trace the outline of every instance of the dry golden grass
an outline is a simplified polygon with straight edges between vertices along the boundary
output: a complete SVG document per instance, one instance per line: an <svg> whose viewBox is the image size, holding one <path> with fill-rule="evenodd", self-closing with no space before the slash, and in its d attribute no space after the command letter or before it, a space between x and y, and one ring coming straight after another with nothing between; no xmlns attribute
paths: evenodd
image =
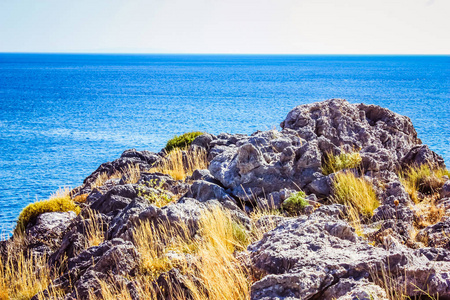
<svg viewBox="0 0 450 300"><path fill-rule="evenodd" d="M434 197L427 197L422 201L417 204L412 208L414 212L418 221L413 224L419 229L422 229L428 226L433 225L437 223L441 220L445 213L445 209L436 207Z"/></svg>
<svg viewBox="0 0 450 300"><path fill-rule="evenodd" d="M346 216L348 220L350 225L355 229L355 233L359 236L364 236L363 229L359 212L357 208L352 204L349 202L347 202L347 216Z"/></svg>
<svg viewBox="0 0 450 300"><path fill-rule="evenodd" d="M123 173L125 177L125 183L130 184L132 184L137 183L137 182L140 178L141 173L139 165L135 164L137 165L128 165L123 172Z"/></svg>
<svg viewBox="0 0 450 300"><path fill-rule="evenodd" d="M87 211L87 218L88 222L85 228L86 239L86 243L85 247L86 249L90 247L97 246L105 241L105 234L104 230L105 225L102 220L98 213L88 208Z"/></svg>
<svg viewBox="0 0 450 300"><path fill-rule="evenodd" d="M110 180L111 179L117 179L122 177L122 176L119 171L118 173L116 170L116 172L110 175L107 175L109 174L105 172L101 173L91 185L91 189L94 190L92 189L98 188L104 185L106 181Z"/></svg>
<svg viewBox="0 0 450 300"><path fill-rule="evenodd" d="M184 274L188 275L183 283L188 287L188 295L182 291L179 286L172 286L169 292L174 299L215 300L226 300L230 299L245 300L249 299L250 282L248 272L233 255L235 250L242 250L244 246L242 237L236 236L236 228L229 212L217 208L210 211L206 211L202 214L197 237L193 238L189 229L186 225L168 226L164 224L155 226L147 222L142 223L135 231L133 240L141 255L141 274L137 278L139 294L144 299L156 299L156 292L153 285L155 279L162 273L176 267ZM131 299L126 287L112 288L106 282L102 282L102 299ZM175 252L181 254L177 260L170 259L167 255L168 251ZM191 254L188 262L186 257L186 253ZM192 276L198 279L193 281Z"/></svg>
<svg viewBox="0 0 450 300"><path fill-rule="evenodd" d="M207 153L202 149L198 149L186 152L183 151L177 148L173 149L164 159L164 160L155 167L149 170L152 172L158 172L170 175L170 176L176 180L183 180L188 176L192 175L193 171L197 169L206 169L208 166ZM183 157L183 153L187 154Z"/></svg>
<svg viewBox="0 0 450 300"><path fill-rule="evenodd" d="M258 241L262 239L264 234L269 231L277 227L277 218L282 216L281 212L278 210L257 207L249 216L252 221L252 229L249 236L250 242L251 243ZM258 226L257 224L257 220L260 220ZM262 220L260 219L265 218Z"/></svg>
<svg viewBox="0 0 450 300"><path fill-rule="evenodd" d="M99 280L101 297L96 296L92 291L89 291L89 298L91 299L106 300L110 299L119 300L136 300L131 295L129 291L124 284L117 286L109 284L105 281ZM156 300L156 292L152 291L154 293L148 293L147 295L149 300Z"/></svg>
<svg viewBox="0 0 450 300"><path fill-rule="evenodd" d="M78 195L73 198L73 201L79 203L85 203L87 199L88 195L89 194L80 194L82 195Z"/></svg>
<svg viewBox="0 0 450 300"><path fill-rule="evenodd" d="M356 177L352 172L344 171L335 174L333 186L333 200L338 203L346 205L355 209L357 212L365 217L371 217L375 209L380 205L375 192L370 182L367 181L363 178Z"/></svg>
<svg viewBox="0 0 450 300"><path fill-rule="evenodd" d="M44 256L37 257L20 251L16 253L10 253L10 256L6 262L2 262L0 258L0 285L2 289L0 293L0 299L21 300L30 299L35 295L45 290L51 281L50 270L47 265L47 258Z"/></svg>
<svg viewBox="0 0 450 300"><path fill-rule="evenodd" d="M115 171L113 174L109 175L105 172L101 173L91 185L91 189L98 188L104 185L108 180L113 179L119 179L124 178L125 183L130 183L134 184L135 183L139 180L141 172L140 169L139 165L135 164L137 165L127 165L123 170L119 171Z"/></svg>
<svg viewBox="0 0 450 300"><path fill-rule="evenodd" d="M443 178L444 175L450 176L450 171L446 169L434 169L427 165L417 166L411 167L406 170L402 171L399 175L401 181L414 203L418 203L422 200L419 197L418 192L428 195L436 194L445 182Z"/></svg>
<svg viewBox="0 0 450 300"><path fill-rule="evenodd" d="M406 270L404 274L400 274L400 276L396 276L390 271L391 267L388 260L388 265L386 266L376 267L370 268L369 273L371 278L374 283L382 287L384 290L388 299L391 300L401 300L410 299L408 300L418 299L439 300L439 295L431 295L428 290L424 290L412 283L406 280L402 280L401 279L402 283L399 282L399 277L407 278ZM408 291L412 287L418 295L414 296L408 296ZM431 276L431 272L428 276Z"/></svg>
<svg viewBox="0 0 450 300"><path fill-rule="evenodd" d="M51 281L61 275L61 270L55 269L50 269L48 262L48 257L44 255L35 255L26 250L28 246L28 239L23 231L15 231L13 235L7 244L6 252L6 260L2 260L0 255L0 300L22 300L29 299L37 294L39 300L48 299L39 294L47 288ZM54 289L50 289L49 294L54 299L58 299L64 295L60 290ZM61 192L57 192L54 196L61 197Z"/></svg>
<svg viewBox="0 0 450 300"><path fill-rule="evenodd" d="M342 151L340 155L335 155L332 153L326 153L325 155L324 162L322 166L322 173L326 175L337 172L337 171L350 168L354 168L358 167L362 160L361 156L360 156L359 152L355 151L349 152Z"/></svg>
<svg viewBox="0 0 450 300"><path fill-rule="evenodd" d="M149 222L144 222L138 226L133 235L134 244L135 244L141 256L140 272L145 275L149 276L153 279L156 279L161 273L171 269L171 263L165 255L166 247L170 247L172 240L173 240L174 230L165 226L155 226Z"/></svg>

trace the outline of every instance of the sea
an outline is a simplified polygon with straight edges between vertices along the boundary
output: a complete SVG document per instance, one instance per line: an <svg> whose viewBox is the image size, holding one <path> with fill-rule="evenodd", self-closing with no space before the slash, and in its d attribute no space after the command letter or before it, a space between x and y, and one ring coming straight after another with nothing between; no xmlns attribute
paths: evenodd
<svg viewBox="0 0 450 300"><path fill-rule="evenodd" d="M34 54L4 53L0 56L0 227L10 231L21 210L30 203L45 199L60 188L77 186L102 163L118 158L124 150L132 148L158 152L171 137L190 131L203 131L215 134L223 132L250 134L258 130L278 129L288 112L297 105L334 98L343 98L352 103L365 103L379 105L411 118L419 137L450 164L450 56L391 56L279 55L137 55L87 54Z"/></svg>

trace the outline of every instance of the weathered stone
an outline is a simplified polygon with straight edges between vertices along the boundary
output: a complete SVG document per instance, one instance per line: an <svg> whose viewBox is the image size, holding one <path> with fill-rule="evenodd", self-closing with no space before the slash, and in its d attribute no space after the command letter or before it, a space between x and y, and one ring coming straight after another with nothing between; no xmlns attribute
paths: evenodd
<svg viewBox="0 0 450 300"><path fill-rule="evenodd" d="M96 181L99 176L103 174L110 176L117 172L126 173L127 168L131 166L138 166L141 171L147 170L151 168L155 163L161 159L161 156L155 153L148 151L136 151L135 149L131 149L123 152L121 157L111 162L104 163L101 165L90 175L83 181L83 185L78 188L74 189L71 193L73 195L84 194L88 194L92 191L91 187Z"/></svg>
<svg viewBox="0 0 450 300"><path fill-rule="evenodd" d="M441 247L450 250L450 218L447 218L442 221L435 224L427 227L419 231L416 237L418 241L422 242L430 247Z"/></svg>
<svg viewBox="0 0 450 300"><path fill-rule="evenodd" d="M414 296L421 294L417 288L429 291L431 295L450 296L448 285L450 281L450 263L439 262L439 265L432 264L424 257L418 257L405 247L387 251L383 249L368 245L366 241L356 236L354 229L345 222L328 216L318 209L310 217L303 216L297 219L285 221L275 229L265 234L262 240L253 244L248 248L251 253L254 267L268 274L252 286L252 299L284 299L289 296L295 299L308 299L319 296L322 292L343 278L364 278L376 280L384 272L388 272L393 279L405 287L407 295ZM426 277L426 273L432 276Z"/></svg>
<svg viewBox="0 0 450 300"><path fill-rule="evenodd" d="M197 136L191 144L191 147L199 147L204 149L208 151L211 147L211 142L216 139L217 139L217 137L211 134L205 133L205 134L198 136Z"/></svg>
<svg viewBox="0 0 450 300"><path fill-rule="evenodd" d="M450 180L446 180L446 181L442 187L440 191L440 197L443 198L450 198Z"/></svg>
<svg viewBox="0 0 450 300"><path fill-rule="evenodd" d="M47 255L60 247L64 233L65 233L71 222L76 216L75 212L70 211L68 212L51 212L40 214L34 222L28 224L26 231L28 247L30 249L34 252L43 255Z"/></svg>
<svg viewBox="0 0 450 300"><path fill-rule="evenodd" d="M411 148L409 152L402 158L401 163L403 168L405 168L413 166L428 165L433 168L445 168L444 160L441 156L429 149L428 145L418 145Z"/></svg>
<svg viewBox="0 0 450 300"><path fill-rule="evenodd" d="M321 296L321 299L326 300L352 300L356 299L361 300L387 300L389 299L384 289L379 286L369 282L367 279L356 280L352 278L340 278L339 281L328 288L325 291Z"/></svg>
<svg viewBox="0 0 450 300"><path fill-rule="evenodd" d="M84 299L89 299L89 290L98 296L99 286L98 279L103 280L112 276L124 276L135 275L136 269L139 265L140 256L133 244L119 239L115 239L105 242L97 246L89 248L83 251L77 256L68 261L67 272L53 282L52 286L69 292L70 286L74 285L75 289L71 294L72 297Z"/></svg>
<svg viewBox="0 0 450 300"><path fill-rule="evenodd" d="M119 185L114 187L105 194L100 196L100 198L90 205L90 208L104 214L115 215L121 210L131 203L133 198L137 197L137 192L131 184L127 184L123 185ZM87 201L90 201L90 198L88 197Z"/></svg>

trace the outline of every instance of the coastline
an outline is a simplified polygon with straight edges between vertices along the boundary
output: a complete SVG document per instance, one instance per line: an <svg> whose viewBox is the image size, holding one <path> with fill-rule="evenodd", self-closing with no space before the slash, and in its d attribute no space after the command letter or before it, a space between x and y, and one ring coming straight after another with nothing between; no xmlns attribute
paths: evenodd
<svg viewBox="0 0 450 300"><path fill-rule="evenodd" d="M34 268L58 267L62 272L37 280L42 285L40 297L55 296L66 299L112 299L132 292L134 299L167 299L173 295L217 299L224 295L231 298L259 300L290 295L295 299L318 297L325 299L350 296L365 299L386 299L393 290L399 295L413 297L427 294L433 297L449 297L448 280L450 272L448 233L450 218L450 179L443 158L422 144L409 118L375 105L353 104L341 99L332 100L297 106L288 113L279 130L258 131L251 135L229 134L188 134L174 138L162 152L127 150L116 160L102 164L76 189L59 194L43 203L30 205L20 216L20 224L11 240L0 242L1 261L6 263L7 276L1 273L0 283L10 281L16 272L9 268L21 258ZM21 257L20 253L45 259L41 261ZM388 273L389 285L383 278Z"/></svg>

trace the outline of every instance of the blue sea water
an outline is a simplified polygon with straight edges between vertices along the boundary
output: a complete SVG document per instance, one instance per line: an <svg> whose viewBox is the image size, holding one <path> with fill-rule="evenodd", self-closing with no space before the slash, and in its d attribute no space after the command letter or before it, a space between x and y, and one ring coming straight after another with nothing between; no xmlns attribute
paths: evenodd
<svg viewBox="0 0 450 300"><path fill-rule="evenodd" d="M0 225L7 226L14 222L22 208L31 202L45 199L61 186L75 187L102 163L117 158L126 149L132 148L159 151L172 136L188 131L199 130L216 134L222 132L249 134L257 130L265 130L277 127L291 109L297 105L333 98L344 98L353 103L361 102L380 105L411 118L421 139L450 163L449 143L450 139L450 56L310 56L224 55L86 55L54 54L0 54Z"/></svg>

